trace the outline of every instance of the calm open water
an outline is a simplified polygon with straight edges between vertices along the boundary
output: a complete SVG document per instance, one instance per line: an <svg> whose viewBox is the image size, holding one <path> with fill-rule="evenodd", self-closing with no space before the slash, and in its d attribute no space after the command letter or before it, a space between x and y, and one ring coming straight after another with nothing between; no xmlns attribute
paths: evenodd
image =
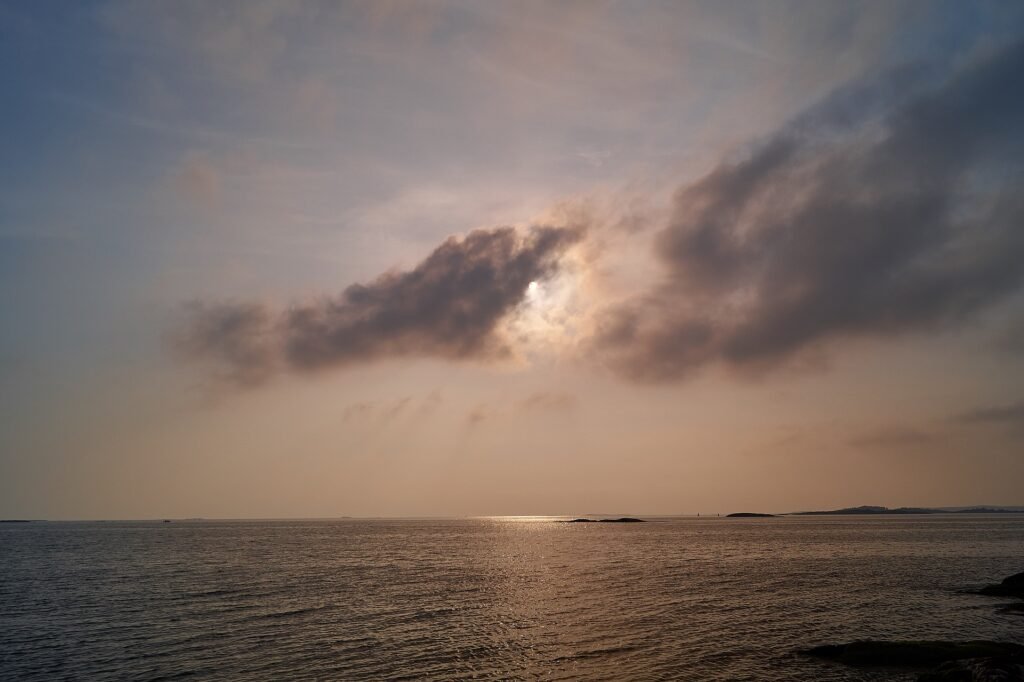
<svg viewBox="0 0 1024 682"><path fill-rule="evenodd" d="M943 515L922 517L817 517L762 519L657 519L645 524L564 524L535 519L0 524L0 678L26 680L87 679L514 679L891 680L907 676L856 670L792 656L792 649L860 638L984 638L1024 642L1024 617L997 613L999 600L956 592L1024 570L1024 517Z"/></svg>

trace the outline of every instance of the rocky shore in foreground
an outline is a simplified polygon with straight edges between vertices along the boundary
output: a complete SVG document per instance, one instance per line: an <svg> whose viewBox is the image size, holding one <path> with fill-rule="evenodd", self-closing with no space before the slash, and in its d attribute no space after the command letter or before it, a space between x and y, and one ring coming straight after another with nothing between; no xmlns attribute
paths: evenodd
<svg viewBox="0 0 1024 682"><path fill-rule="evenodd" d="M847 643L823 645L798 652L803 655L857 667L887 667L919 670L917 682L1024 682L1024 644L975 640L962 642L938 641L890 641L864 640ZM1024 599L1024 572L1009 577L997 584L987 586L972 592L981 595ZM1024 602L1001 606L1004 612L1024 613Z"/></svg>
<svg viewBox="0 0 1024 682"><path fill-rule="evenodd" d="M1024 599L1024 572L1005 578L1001 583L986 586L977 591L976 594L988 596L1011 597Z"/></svg>

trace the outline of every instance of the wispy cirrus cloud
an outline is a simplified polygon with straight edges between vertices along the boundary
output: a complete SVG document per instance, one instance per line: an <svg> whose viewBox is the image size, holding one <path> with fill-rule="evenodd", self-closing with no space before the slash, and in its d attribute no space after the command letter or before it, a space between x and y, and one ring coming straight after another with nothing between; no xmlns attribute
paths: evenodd
<svg viewBox="0 0 1024 682"><path fill-rule="evenodd" d="M443 402L440 391L435 390L423 397L405 396L395 399L383 401L360 401L349 404L342 412L342 421L346 423L373 420L381 423L388 424L401 417L409 415L415 418L425 418L430 416L440 408Z"/></svg>

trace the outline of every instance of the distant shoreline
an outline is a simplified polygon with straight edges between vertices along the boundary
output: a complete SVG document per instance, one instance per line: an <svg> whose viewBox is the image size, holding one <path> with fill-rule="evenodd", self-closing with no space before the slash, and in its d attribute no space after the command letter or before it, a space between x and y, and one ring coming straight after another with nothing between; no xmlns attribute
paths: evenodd
<svg viewBox="0 0 1024 682"><path fill-rule="evenodd" d="M1024 513L1024 508L988 507L944 508L932 508L906 507L892 508L872 506L862 506L834 510L790 512L790 515L915 515L938 514L1017 514Z"/></svg>
<svg viewBox="0 0 1024 682"><path fill-rule="evenodd" d="M901 516L924 515L1024 515L1024 506L929 507L900 507L864 506L825 510L816 510L781 512L715 512L683 514L642 514L637 516L649 520L679 518L711 519L810 516ZM532 518L556 521L571 521L581 517L565 514L550 514L540 515L522 514L524 515L394 516L257 517L197 517L177 518L173 517L92 519L88 518L28 519L0 519L0 524L91 523L156 523L161 524L165 521L176 523L215 522L314 521L402 521L465 520L499 518ZM607 522L612 519L613 515L589 514L590 520Z"/></svg>

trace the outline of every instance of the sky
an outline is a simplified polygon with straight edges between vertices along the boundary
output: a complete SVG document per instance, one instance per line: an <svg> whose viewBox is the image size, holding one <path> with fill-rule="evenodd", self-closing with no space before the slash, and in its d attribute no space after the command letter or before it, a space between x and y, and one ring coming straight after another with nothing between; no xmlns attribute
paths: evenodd
<svg viewBox="0 0 1024 682"><path fill-rule="evenodd" d="M936 506L1024 503L1024 114L1024 5L1014 2L664 2L148 1L38 2L0 3L0 518L86 519L776 512L861 505Z"/></svg>

